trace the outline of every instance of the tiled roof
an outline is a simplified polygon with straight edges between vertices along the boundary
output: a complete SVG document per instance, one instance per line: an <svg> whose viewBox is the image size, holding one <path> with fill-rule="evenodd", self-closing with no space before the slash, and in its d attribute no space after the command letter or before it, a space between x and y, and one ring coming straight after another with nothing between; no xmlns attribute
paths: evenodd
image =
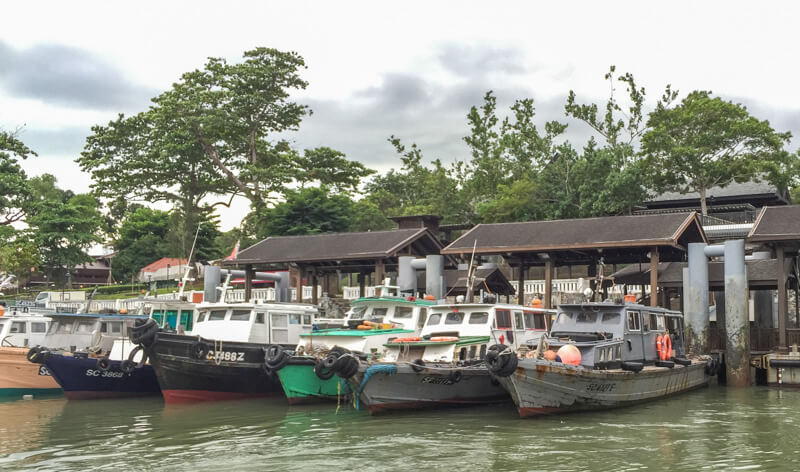
<svg viewBox="0 0 800 472"><path fill-rule="evenodd" d="M185 266L189 262L185 259L173 258L167 258L165 257L154 262L148 265L141 269L141 272L156 272L157 270L166 268L168 264L172 267L177 267L183 265Z"/></svg>

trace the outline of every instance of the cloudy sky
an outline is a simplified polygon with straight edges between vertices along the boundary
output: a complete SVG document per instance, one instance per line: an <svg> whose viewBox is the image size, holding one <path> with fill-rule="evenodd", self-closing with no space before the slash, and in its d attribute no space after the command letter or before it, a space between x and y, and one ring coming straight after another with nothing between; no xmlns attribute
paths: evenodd
<svg viewBox="0 0 800 472"><path fill-rule="evenodd" d="M503 109L519 98L535 98L540 123L553 118L569 122L569 138L579 144L590 132L584 125L565 119L562 106L570 89L583 101L600 101L609 94L603 75L613 63L619 71L630 71L654 98L668 82L683 93L702 88L746 105L757 117L769 120L776 129L800 136L800 94L798 88L800 44L796 30L800 7L797 2L485 2L337 2L269 1L185 2L41 2L29 0L5 3L0 14L0 127L10 131L24 125L20 138L40 155L23 163L29 174L54 173L63 187L83 192L91 183L74 163L93 124L104 124L121 112L131 114L148 108L150 98L165 90L185 71L201 67L208 56L237 60L245 50L260 46L296 51L306 59L308 89L296 94L297 101L310 105L314 112L291 137L299 149L326 145L383 172L399 162L386 138L393 134L420 145L428 158L463 159L469 154L461 138L468 133L465 117L471 105L479 105L486 90L494 90ZM223 230L237 225L247 208L243 203L222 215Z"/></svg>

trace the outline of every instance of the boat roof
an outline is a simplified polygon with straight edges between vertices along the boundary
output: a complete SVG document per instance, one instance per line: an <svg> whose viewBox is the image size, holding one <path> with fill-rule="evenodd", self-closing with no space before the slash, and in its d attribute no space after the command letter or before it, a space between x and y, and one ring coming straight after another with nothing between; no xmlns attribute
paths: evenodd
<svg viewBox="0 0 800 472"><path fill-rule="evenodd" d="M403 334L412 333L415 331L407 329L394 328L392 329L362 330L354 329L336 329L313 331L310 333L301 333L300 337L329 336L352 336L356 337L380 335L393 334Z"/></svg>
<svg viewBox="0 0 800 472"><path fill-rule="evenodd" d="M490 309L492 308L509 309L545 312L550 312L554 313L558 310L513 304L493 303L455 303L453 304L445 304L435 305L433 309L445 309L450 310L454 308L466 308L473 309L477 308Z"/></svg>
<svg viewBox="0 0 800 472"><path fill-rule="evenodd" d="M115 314L82 313L55 313L47 315L47 316L54 319L61 318L97 319L112 320L146 319L149 317L145 315Z"/></svg>
<svg viewBox="0 0 800 472"><path fill-rule="evenodd" d="M375 302L384 302L395 303L403 305L433 306L437 303L432 300L426 300L413 297L385 296L376 296L374 297L363 297L356 299L351 302L351 305Z"/></svg>
<svg viewBox="0 0 800 472"><path fill-rule="evenodd" d="M265 309L293 309L317 312L318 310L315 305L284 302L254 303L228 303L222 302L208 303L204 303L196 305L196 309L245 309L249 310L262 308Z"/></svg>
<svg viewBox="0 0 800 472"><path fill-rule="evenodd" d="M490 340L490 336L463 336L453 341L434 341L422 339L420 341L398 342L391 342L383 344L386 347L395 347L420 346L442 345L446 345L450 344L459 345L471 344L487 342Z"/></svg>
<svg viewBox="0 0 800 472"><path fill-rule="evenodd" d="M682 316L681 311L671 310L661 307L653 307L635 303L621 303L599 302L588 302L586 303L562 304L558 308L571 308L575 309L598 308L596 309L611 308L620 309L625 308L643 311L656 311L675 316Z"/></svg>

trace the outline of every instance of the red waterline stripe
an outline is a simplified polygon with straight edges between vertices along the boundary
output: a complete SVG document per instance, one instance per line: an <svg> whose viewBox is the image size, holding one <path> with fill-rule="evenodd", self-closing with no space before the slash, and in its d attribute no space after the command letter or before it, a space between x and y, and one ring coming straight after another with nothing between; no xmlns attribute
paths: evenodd
<svg viewBox="0 0 800 472"><path fill-rule="evenodd" d="M251 393L225 392L201 390L161 390L166 404L175 404L190 403L212 401L220 401L237 400L270 396L270 393Z"/></svg>

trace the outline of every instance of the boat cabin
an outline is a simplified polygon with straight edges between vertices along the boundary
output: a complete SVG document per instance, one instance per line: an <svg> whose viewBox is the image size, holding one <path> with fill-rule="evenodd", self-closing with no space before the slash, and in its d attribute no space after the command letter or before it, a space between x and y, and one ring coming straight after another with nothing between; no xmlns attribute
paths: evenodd
<svg viewBox="0 0 800 472"><path fill-rule="evenodd" d="M50 317L32 313L26 313L12 312L0 317L0 346L21 347L34 346L43 344L44 339L51 321Z"/></svg>
<svg viewBox="0 0 800 472"><path fill-rule="evenodd" d="M146 319L146 316L103 314L58 314L49 315L52 320L46 335L41 344L51 349L59 349L73 352L77 350L89 350L97 352L106 352L110 351L115 340L128 337L129 330L138 319Z"/></svg>
<svg viewBox="0 0 800 472"><path fill-rule="evenodd" d="M683 335L683 316L681 312L635 304L585 303L570 305L561 305L549 335L545 339L548 348L555 351L564 344L573 344L581 351L580 365L589 368L618 368L621 362L632 361L652 364L659 359L657 344L658 337L669 333L675 358L685 355Z"/></svg>
<svg viewBox="0 0 800 472"><path fill-rule="evenodd" d="M556 311L508 304L455 304L432 306L427 321L421 332L419 341L386 343L385 356L388 361L420 359L433 362L475 361L483 359L489 346L495 344L506 344L515 348L523 343L538 343L539 338L546 334L552 316Z"/></svg>
<svg viewBox="0 0 800 472"><path fill-rule="evenodd" d="M270 344L295 345L298 341L301 333L311 332L318 310L314 305L288 303L240 304L213 303L199 305L197 319L191 333L210 340Z"/></svg>
<svg viewBox="0 0 800 472"><path fill-rule="evenodd" d="M428 314L428 309L436 304L432 301L423 300L412 297L382 296L378 297L364 297L352 301L350 310L346 314L345 322L348 327L354 328L363 321L368 321L372 323L388 324L400 329L413 330L419 332L425 324Z"/></svg>
<svg viewBox="0 0 800 472"><path fill-rule="evenodd" d="M181 334L187 334L191 333L197 319L198 312L196 304L188 302L172 301L155 301L150 306L147 312L150 318L154 319L160 328L167 331L172 331Z"/></svg>

